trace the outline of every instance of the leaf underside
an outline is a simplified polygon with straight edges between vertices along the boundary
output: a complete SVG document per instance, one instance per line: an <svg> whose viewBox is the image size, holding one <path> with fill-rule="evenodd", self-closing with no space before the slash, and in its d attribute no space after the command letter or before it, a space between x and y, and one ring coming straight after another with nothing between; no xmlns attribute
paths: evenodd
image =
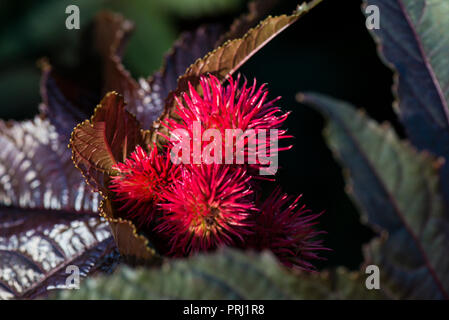
<svg viewBox="0 0 449 320"><path fill-rule="evenodd" d="M34 208L93 213L98 210L99 195L95 193L86 185L80 173L75 169L66 143L63 143L55 128L47 121L38 117L33 120L21 122L6 122L0 121L0 197L2 205L26 208Z"/></svg>

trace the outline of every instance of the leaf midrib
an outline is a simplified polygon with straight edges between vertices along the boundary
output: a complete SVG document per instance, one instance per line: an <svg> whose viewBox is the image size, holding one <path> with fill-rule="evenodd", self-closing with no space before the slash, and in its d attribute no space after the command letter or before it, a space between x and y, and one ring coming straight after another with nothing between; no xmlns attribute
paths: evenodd
<svg viewBox="0 0 449 320"><path fill-rule="evenodd" d="M416 29L411 20L411 18L407 11L403 2L403 0L397 0L397 1L402 13L404 16L416 41L421 56L426 68L428 71L433 83L434 83L436 89L439 96L445 117L446 123L449 127L449 107L447 102L445 98L439 81L430 62L427 57L420 37ZM427 0L424 2L424 6L427 6Z"/></svg>
<svg viewBox="0 0 449 320"><path fill-rule="evenodd" d="M391 193L386 187L382 180L375 169L375 167L366 155L360 145L354 137L351 132L347 127L345 123L341 120L339 116L335 115L334 118L340 124L342 128L362 157L365 160L366 164L371 170L376 180L378 181L379 185L385 193L392 206L394 211L397 215L401 221L404 226L405 230L409 233L416 245L418 250L422 257L426 267L428 269L431 276L444 297L449 300L449 295L444 288L433 267L430 263L430 261L422 246L420 241L414 233L406 221L404 216L400 210L398 205Z"/></svg>

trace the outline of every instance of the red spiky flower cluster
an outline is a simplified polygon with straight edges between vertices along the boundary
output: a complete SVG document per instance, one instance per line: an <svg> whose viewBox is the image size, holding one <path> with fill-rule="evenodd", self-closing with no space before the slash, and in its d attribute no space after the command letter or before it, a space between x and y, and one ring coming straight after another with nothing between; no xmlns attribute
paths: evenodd
<svg viewBox="0 0 449 320"><path fill-rule="evenodd" d="M125 162L114 166L118 173L112 180L111 189L117 194L117 201L122 203L121 210L127 211L127 217L147 226L169 246L165 254L172 256L185 256L195 252L211 250L223 245L263 250L270 249L286 266L309 270L314 269L310 261L319 258L318 252L324 249L321 242L315 238L322 233L315 230L317 215L312 214L303 207L297 208L300 196L289 205L290 198L276 190L265 202L260 203L254 171L246 164L241 165L217 163L209 164L203 163L173 164L170 157L173 144L169 143L163 151L158 151L154 145L148 155L140 146ZM193 122L200 122L202 129L216 129L225 136L226 129L257 130L280 129L288 115L275 105L279 98L267 102L268 93L265 84L258 88L256 82L248 88L246 80L239 88L239 81L230 80L223 86L216 77L211 75L200 79L201 94L189 83L189 91L176 98L179 121L169 120L164 124L172 132L180 128L193 135ZM244 152L250 155L258 150L250 148L251 143L273 147L271 138L255 135L245 137ZM278 130L278 139L288 138L285 130ZM277 148L276 152L289 148Z"/></svg>
<svg viewBox="0 0 449 320"><path fill-rule="evenodd" d="M197 251L204 251L222 245L231 245L244 241L244 236L250 234L253 227L252 221L249 219L256 209L251 197L253 193L248 183L251 177L247 175L243 168L233 169L229 166L212 164L199 166L184 166L181 178L163 192L162 197L165 201L160 205L166 214L162 218L162 222L156 229L170 235L170 242L172 249L172 254L185 254Z"/></svg>
<svg viewBox="0 0 449 320"><path fill-rule="evenodd" d="M113 168L120 173L116 176L112 177L111 189L117 196L116 200L123 203L120 210L128 212L127 218L135 219L139 225L148 224L153 221L160 201L160 193L171 184L179 178L180 174L180 167L174 165L165 154L160 154L154 146L148 155L141 146L137 146L135 152L123 163L119 163Z"/></svg>
<svg viewBox="0 0 449 320"><path fill-rule="evenodd" d="M210 75L206 77L201 77L200 84L202 95L189 83L189 90L179 97L175 97L177 105L176 113L181 121L170 119L163 123L172 133L180 129L186 131L191 138L195 136L195 129L194 124L200 124L202 131L209 129L215 129L220 132L222 149L227 151L226 138L226 130L231 129L241 130L241 135L236 134L230 144L232 155L235 159L238 152L242 153L245 158L254 157L257 165L262 165L255 155L261 155L259 150L266 150L266 156L290 149L290 146L279 148L269 135L261 136L260 133L275 129L279 129L275 138L276 142L291 137L286 134L286 130L280 129L290 113L283 113L279 107L275 106L280 97L270 101L267 100L268 94L265 83L258 88L256 80L249 86L246 80L239 87L240 77L235 80L229 77L227 85L222 85L215 76ZM224 158L226 152L222 152L221 163L227 163ZM181 138L173 134L171 141ZM193 155L190 160L195 164L195 159ZM192 138L191 145L195 144Z"/></svg>

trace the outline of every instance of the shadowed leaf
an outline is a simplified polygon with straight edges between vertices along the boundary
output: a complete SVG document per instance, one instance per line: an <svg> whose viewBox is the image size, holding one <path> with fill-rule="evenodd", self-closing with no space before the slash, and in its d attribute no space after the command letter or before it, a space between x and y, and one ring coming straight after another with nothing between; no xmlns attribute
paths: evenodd
<svg viewBox="0 0 449 320"><path fill-rule="evenodd" d="M67 291L59 293L59 298L68 299L197 299L201 300L212 299L330 299L342 298L351 299L359 298L362 293L367 298L380 298L381 296L365 289L363 281L341 270L331 276L327 275L291 274L282 267L270 253L256 254L225 249L209 255L199 255L188 259L167 261L160 269L135 269L123 268L110 277L101 277L88 279L79 291ZM342 287L337 288L332 283Z"/></svg>
<svg viewBox="0 0 449 320"><path fill-rule="evenodd" d="M449 48L449 2L445 0L365 0L365 5L377 5L381 13L380 20L381 25L379 30L372 30L376 40L379 44L379 50L388 65L393 67L398 72L394 89L397 96L396 108L411 140L418 148L428 150L449 160ZM442 186L445 198L449 200L449 166L448 161L441 171L442 177Z"/></svg>
<svg viewBox="0 0 449 320"><path fill-rule="evenodd" d="M222 33L223 29L220 25L206 25L198 28L192 32L183 32L180 36L164 59L164 64L160 71L156 72L149 80L150 87L154 89L158 87L158 92L161 99L160 103L163 105L165 99L171 91L175 90L177 86L178 78L183 75L188 67L198 59L202 57L208 52L215 48L215 44Z"/></svg>
<svg viewBox="0 0 449 320"><path fill-rule="evenodd" d="M449 286L449 255L449 221L444 212L443 200L439 192L439 181L438 172L441 162L424 153L419 153L407 144L400 141L389 126L380 126L347 104L317 95L299 96L299 100L315 107L329 118L329 126L327 133L329 144L344 167L349 168L348 189L365 213L364 219L380 231L385 230L388 234L388 240L381 245L373 243L370 258L380 266L383 281L380 286L385 286L399 298L411 298L434 299L448 298Z"/></svg>
<svg viewBox="0 0 449 320"><path fill-rule="evenodd" d="M137 110L141 106L143 95L138 93L140 86L133 78L130 73L126 70L121 61L124 50L134 28L134 24L120 15L105 11L98 14L95 21L94 37L97 50L101 54L103 65L103 93L111 91L116 91L123 95L128 103L127 109L140 118L140 116Z"/></svg>

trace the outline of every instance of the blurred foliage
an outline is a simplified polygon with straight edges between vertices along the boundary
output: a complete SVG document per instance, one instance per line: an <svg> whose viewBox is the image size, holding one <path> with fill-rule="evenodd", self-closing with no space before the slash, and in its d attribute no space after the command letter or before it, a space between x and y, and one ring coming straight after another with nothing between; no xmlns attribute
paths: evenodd
<svg viewBox="0 0 449 320"><path fill-rule="evenodd" d="M155 3L165 9L178 15L185 17L198 17L211 14L215 14L225 12L237 7L244 1L240 0L155 0Z"/></svg>
<svg viewBox="0 0 449 320"><path fill-rule="evenodd" d="M160 268L148 269L132 269L126 266L122 267L111 276L92 277L85 280L79 290L58 291L52 298L81 300L100 299L140 300L145 299L178 299L247 300L312 299L385 299L383 292L376 290L369 290L364 286L363 275L356 272L349 272L343 268L339 268L330 273L297 273L290 272L283 268L271 254L267 252L261 254L251 253L228 249L224 249L215 253L198 255L187 259L170 260Z"/></svg>

